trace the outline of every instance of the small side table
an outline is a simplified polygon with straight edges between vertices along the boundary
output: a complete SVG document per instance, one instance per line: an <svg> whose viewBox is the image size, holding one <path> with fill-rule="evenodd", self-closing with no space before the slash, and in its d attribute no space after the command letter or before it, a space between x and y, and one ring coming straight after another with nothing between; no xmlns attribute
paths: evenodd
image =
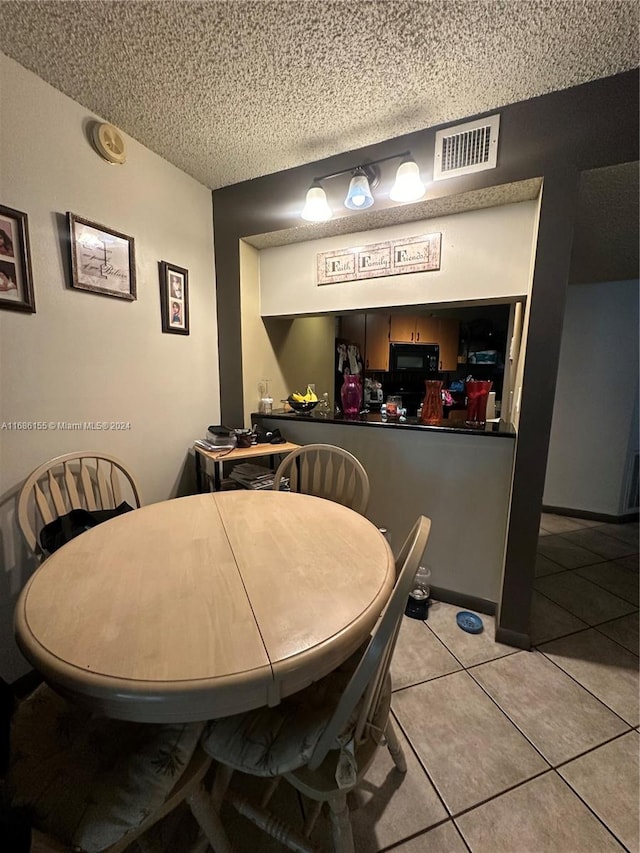
<svg viewBox="0 0 640 853"><path fill-rule="evenodd" d="M219 453L207 451L194 444L195 456L196 478L198 493L211 490L205 487L206 481L212 482L206 471L207 460L212 460L214 472L213 480L214 491L220 491L223 468L224 463L252 459L269 456L271 467L275 468L275 456L282 457L297 449L300 445L289 442L278 444L265 443L254 445L248 448L236 448L229 452L223 451Z"/></svg>

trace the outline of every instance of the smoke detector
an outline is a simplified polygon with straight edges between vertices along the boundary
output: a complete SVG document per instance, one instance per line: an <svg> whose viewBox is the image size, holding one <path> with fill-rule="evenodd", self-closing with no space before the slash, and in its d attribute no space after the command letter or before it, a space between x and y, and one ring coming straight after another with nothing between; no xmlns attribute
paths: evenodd
<svg viewBox="0 0 640 853"><path fill-rule="evenodd" d="M123 165L126 160L126 148L124 139L120 131L114 126L108 123L97 123L93 126L92 133L92 138L94 146L97 151L104 160L111 164Z"/></svg>

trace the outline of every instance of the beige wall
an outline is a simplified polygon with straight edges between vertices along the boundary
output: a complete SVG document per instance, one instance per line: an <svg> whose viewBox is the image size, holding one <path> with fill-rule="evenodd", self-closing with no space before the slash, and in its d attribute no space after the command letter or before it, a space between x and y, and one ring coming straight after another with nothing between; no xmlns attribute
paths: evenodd
<svg viewBox="0 0 640 853"><path fill-rule="evenodd" d="M366 515L374 524L387 528L392 548L398 552L418 514L423 514L432 519L432 530L423 564L432 569L432 584L449 591L478 597L494 603L499 601L515 441L512 437L461 434L322 422L318 420L302 423L297 419L287 425L289 439L300 444L319 443L334 444L351 452L362 462L369 476L371 493ZM271 428L282 427L282 420L266 418L265 423Z"/></svg>
<svg viewBox="0 0 640 853"><path fill-rule="evenodd" d="M533 232L531 236L531 246L530 261L527 273L527 298L521 311L516 311L514 334L511 343L510 350L513 360L510 359L509 370L505 377L508 382L503 391L504 400L509 421L518 429L522 398L522 388L526 355L531 305L530 296L533 285L533 279L542 194L535 203ZM507 417L506 412L503 417Z"/></svg>
<svg viewBox="0 0 640 853"><path fill-rule="evenodd" d="M250 413L257 411L263 379L269 379L269 391L274 400L274 409L282 406L281 400L297 389L303 393L308 383L315 383L318 397L328 391L331 404L333 400L335 331L333 317L318 317L293 319L277 318L262 318L260 312L260 253L244 241L240 241L241 317L244 414L246 426L250 426Z"/></svg>
<svg viewBox="0 0 640 853"><path fill-rule="evenodd" d="M299 315L388 306L432 304L445 305L489 299L493 301L511 301L527 295L529 289L533 239L537 225L538 201L529 201L349 235L327 238L263 250L260 254L261 312L263 316ZM316 286L316 256L318 252L369 244L391 239L435 232L442 232L441 270L320 286Z"/></svg>
<svg viewBox="0 0 640 853"><path fill-rule="evenodd" d="M145 503L166 499L189 488L193 464L187 455L194 438L205 433L207 424L220 419L211 194L208 189L128 137L128 158L125 166L110 166L96 154L86 139L86 124L94 116L0 53L0 204L28 212L36 306L35 315L0 310L0 422L46 422L129 421L131 429L120 431L0 430L0 532L2 539L0 582L0 674L9 679L27 668L11 641L12 604L32 568L14 522L15 493L31 470L48 458L77 449L94 449L119 456L138 477ZM65 214L67 210L135 238L138 299L132 302L69 289ZM163 259L189 269L191 335L162 334L157 264Z"/></svg>

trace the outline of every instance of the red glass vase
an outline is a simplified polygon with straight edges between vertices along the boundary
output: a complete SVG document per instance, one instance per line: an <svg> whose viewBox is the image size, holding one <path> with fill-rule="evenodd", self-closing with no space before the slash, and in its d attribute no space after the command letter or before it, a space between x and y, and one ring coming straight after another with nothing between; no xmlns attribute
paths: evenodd
<svg viewBox="0 0 640 853"><path fill-rule="evenodd" d="M467 398L467 406L466 425L475 428L483 428L486 423L486 412L488 397L490 391L492 387L492 381L469 380L465 384L465 390Z"/></svg>
<svg viewBox="0 0 640 853"><path fill-rule="evenodd" d="M345 374L341 393L342 409L345 417L357 417L360 413L362 406L362 388L360 375L354 374Z"/></svg>
<svg viewBox="0 0 640 853"><path fill-rule="evenodd" d="M441 421L443 416L442 395L443 382L436 380L425 380L426 391L422 409L422 414L421 419L423 424L437 424Z"/></svg>

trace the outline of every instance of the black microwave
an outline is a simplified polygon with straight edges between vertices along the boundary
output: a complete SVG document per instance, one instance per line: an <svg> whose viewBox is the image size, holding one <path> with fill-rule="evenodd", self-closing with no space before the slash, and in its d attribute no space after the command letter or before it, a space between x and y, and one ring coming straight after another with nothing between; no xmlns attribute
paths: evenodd
<svg viewBox="0 0 640 853"><path fill-rule="evenodd" d="M390 343L389 371L408 371L426 373L438 372L440 366L439 351L439 345L426 343Z"/></svg>

